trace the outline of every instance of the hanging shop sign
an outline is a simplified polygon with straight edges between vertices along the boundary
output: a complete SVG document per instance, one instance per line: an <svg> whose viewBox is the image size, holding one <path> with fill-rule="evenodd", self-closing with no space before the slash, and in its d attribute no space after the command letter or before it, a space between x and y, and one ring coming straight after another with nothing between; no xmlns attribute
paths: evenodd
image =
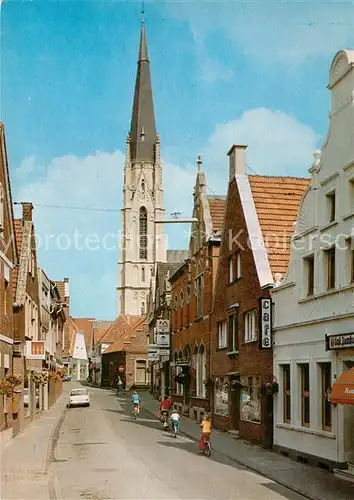
<svg viewBox="0 0 354 500"><path fill-rule="evenodd" d="M327 350L332 350L350 348L354 348L354 333L345 333L347 334L329 335L325 335L326 349Z"/></svg>
<svg viewBox="0 0 354 500"><path fill-rule="evenodd" d="M159 349L159 353L160 357L169 356L170 354L170 350L168 349Z"/></svg>
<svg viewBox="0 0 354 500"><path fill-rule="evenodd" d="M158 350L152 351L149 350L148 355L148 361L152 362L157 361L159 361L159 352Z"/></svg>
<svg viewBox="0 0 354 500"><path fill-rule="evenodd" d="M170 324L168 319L158 319L156 322L156 333L159 334L169 334L170 328Z"/></svg>
<svg viewBox="0 0 354 500"><path fill-rule="evenodd" d="M157 346L161 348L161 347L165 348L169 348L170 346L170 338L169 334L160 334L160 332L157 336Z"/></svg>
<svg viewBox="0 0 354 500"><path fill-rule="evenodd" d="M272 303L271 299L266 298L262 298L260 301L260 308L261 312L260 317L260 349L272 349Z"/></svg>

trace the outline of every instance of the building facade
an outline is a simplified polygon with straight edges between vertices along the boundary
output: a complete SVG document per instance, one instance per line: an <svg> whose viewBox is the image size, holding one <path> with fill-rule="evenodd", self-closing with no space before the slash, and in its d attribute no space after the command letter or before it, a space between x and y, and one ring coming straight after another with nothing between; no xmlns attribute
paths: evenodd
<svg viewBox="0 0 354 500"><path fill-rule="evenodd" d="M199 221L192 223L189 252L190 256L170 278L172 289L172 335L171 339L172 371L172 377L171 381L173 398L180 410L194 418L199 419L204 412L210 410L210 392L208 383L210 376L210 334L212 302L226 201L224 196L207 196L206 175L201 169L201 160L199 156L198 163L198 170L194 192L194 200L193 217Z"/></svg>
<svg viewBox="0 0 354 500"><path fill-rule="evenodd" d="M280 385L279 395L275 400L274 411L275 415L274 442L276 447L286 453L299 456L332 467L346 467L347 463L354 460L354 396L344 404L331 398L342 373L354 368L354 312L353 308L354 288L354 252L353 247L354 207L354 153L353 146L354 110L353 100L354 88L354 51L342 51L336 55L331 65L328 87L331 93L331 106L328 133L321 150L315 153L315 159L311 170L311 183L302 200L298 215L288 272L283 283L272 292L275 305L275 323L274 370ZM354 393L354 372L351 384Z"/></svg>
<svg viewBox="0 0 354 500"><path fill-rule="evenodd" d="M13 352L14 336L13 297L14 275L18 260L16 241L14 233L14 220L8 162L6 149L5 132L3 124L0 121L0 378L3 379L13 374ZM18 414L13 414L10 408L8 408L6 394L0 394L0 429L2 441L12 436L12 430L13 420L18 419Z"/></svg>
<svg viewBox="0 0 354 500"><path fill-rule="evenodd" d="M246 175L246 146L232 146L229 152L229 181L225 216L215 289L211 330L211 364L213 403L212 409L214 426L239 433L240 438L254 442L268 448L272 446L273 416L273 363L271 331L271 307L270 290L286 273L290 248L290 239L300 200L308 183L306 179Z"/></svg>
<svg viewBox="0 0 354 500"><path fill-rule="evenodd" d="M145 25L142 21L137 74L130 131L127 139L126 154L124 172L121 245L118 278L119 283L117 289L118 315L139 315L146 314L151 274L157 261L166 262L166 250L162 224L155 224L155 220L163 219L164 213L162 177L162 168L160 156L160 144L156 129L150 71L150 65L147 46Z"/></svg>

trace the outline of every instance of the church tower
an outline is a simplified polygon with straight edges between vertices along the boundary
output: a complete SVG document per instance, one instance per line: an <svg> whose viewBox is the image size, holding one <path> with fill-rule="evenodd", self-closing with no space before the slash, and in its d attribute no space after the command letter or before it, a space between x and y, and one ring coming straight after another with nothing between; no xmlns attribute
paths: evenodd
<svg viewBox="0 0 354 500"><path fill-rule="evenodd" d="M122 221L122 232L120 246L120 255L117 292L118 314L135 315L146 313L150 279L154 271L156 262L166 262L166 248L163 230L163 224L155 224L154 221L164 217L161 161L160 156L160 143L156 130L149 61L145 24L143 17L141 28L140 45L130 132L127 137L124 175Z"/></svg>

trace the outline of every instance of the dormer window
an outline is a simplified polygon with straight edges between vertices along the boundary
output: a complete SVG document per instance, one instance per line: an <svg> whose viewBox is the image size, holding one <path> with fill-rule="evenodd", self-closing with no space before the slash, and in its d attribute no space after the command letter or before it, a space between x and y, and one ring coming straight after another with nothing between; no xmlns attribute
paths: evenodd
<svg viewBox="0 0 354 500"><path fill-rule="evenodd" d="M334 222L336 217L336 200L335 191L332 191L326 195L327 201L328 222Z"/></svg>

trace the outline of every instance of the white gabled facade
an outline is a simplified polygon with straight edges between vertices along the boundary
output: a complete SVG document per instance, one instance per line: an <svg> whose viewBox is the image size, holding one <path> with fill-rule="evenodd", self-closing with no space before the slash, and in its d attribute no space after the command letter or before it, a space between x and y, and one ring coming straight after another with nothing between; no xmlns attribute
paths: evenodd
<svg viewBox="0 0 354 500"><path fill-rule="evenodd" d="M321 151L315 153L315 159L310 172L312 176L311 183L301 202L295 230L288 272L282 284L273 290L274 313L274 372L279 382L279 394L275 397L274 412L274 443L277 448L316 457L322 462L341 466L354 459L354 406L331 405L327 397L335 380L341 373L354 365L354 345L344 349L326 350L326 336L354 333L354 148L354 51L344 50L337 53L330 69L329 88L331 92L331 106L329 130Z"/></svg>

